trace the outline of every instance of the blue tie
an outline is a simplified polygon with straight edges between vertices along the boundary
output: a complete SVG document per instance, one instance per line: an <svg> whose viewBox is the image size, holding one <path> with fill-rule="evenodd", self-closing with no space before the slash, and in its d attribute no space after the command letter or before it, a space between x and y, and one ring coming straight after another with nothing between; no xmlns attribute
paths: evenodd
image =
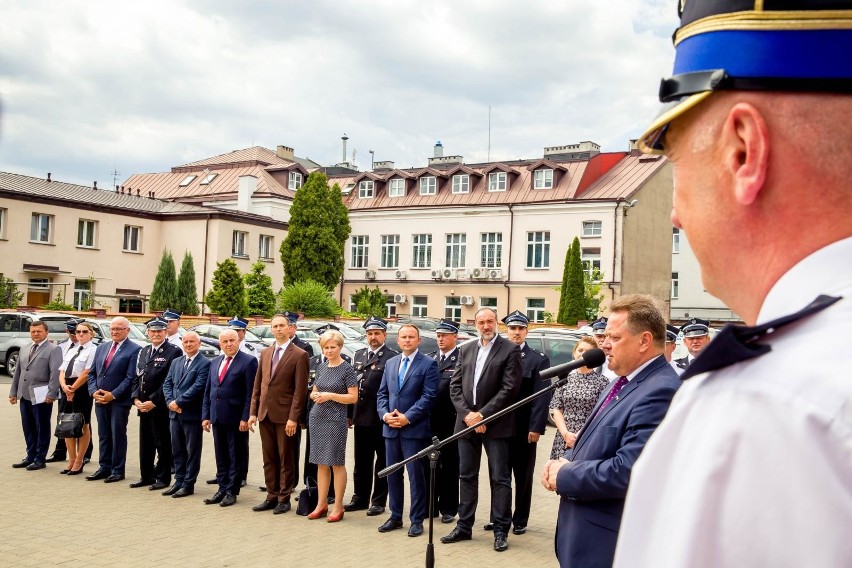
<svg viewBox="0 0 852 568"><path fill-rule="evenodd" d="M400 389L401 389L404 381L404 377L407 370L409 360L408 357L404 357L402 361L402 365L401 365L398 377L398 384Z"/></svg>

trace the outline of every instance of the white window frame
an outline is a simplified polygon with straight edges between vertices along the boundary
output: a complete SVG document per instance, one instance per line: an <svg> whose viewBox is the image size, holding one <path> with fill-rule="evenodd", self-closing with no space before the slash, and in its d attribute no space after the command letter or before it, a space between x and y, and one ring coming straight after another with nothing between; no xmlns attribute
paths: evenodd
<svg viewBox="0 0 852 568"><path fill-rule="evenodd" d="M581 248L581 260L584 272L594 281L599 281L602 266L601 263L601 252L600 248Z"/></svg>
<svg viewBox="0 0 852 568"><path fill-rule="evenodd" d="M538 169L534 171L534 189L552 189L554 184L554 169Z"/></svg>
<svg viewBox="0 0 852 568"><path fill-rule="evenodd" d="M351 237L351 251L350 268L363 269L368 268L369 256L369 235L356 235Z"/></svg>
<svg viewBox="0 0 852 568"><path fill-rule="evenodd" d="M470 185L470 178L469 174L455 174L452 178L452 194L468 194Z"/></svg>
<svg viewBox="0 0 852 568"><path fill-rule="evenodd" d="M199 185L208 185L220 174L216 173L208 173L199 183Z"/></svg>
<svg viewBox="0 0 852 568"><path fill-rule="evenodd" d="M602 221L596 220L592 220L588 221L582 221L582 236L585 238L593 238L602 236Z"/></svg>
<svg viewBox="0 0 852 568"><path fill-rule="evenodd" d="M288 172L288 189L295 191L301 188L303 184L303 181L301 172L293 171Z"/></svg>
<svg viewBox="0 0 852 568"><path fill-rule="evenodd" d="M401 178L394 178L389 180L388 191L388 197L394 198L405 197L405 180Z"/></svg>
<svg viewBox="0 0 852 568"><path fill-rule="evenodd" d="M527 242L526 269L545 269L549 268L550 236L550 231L533 231L527 233ZM540 262L535 261L538 255ZM537 251L541 251L537 256Z"/></svg>
<svg viewBox="0 0 852 568"><path fill-rule="evenodd" d="M434 195L436 194L437 180L435 176L425 176L420 178L419 183L419 194L423 196Z"/></svg>
<svg viewBox="0 0 852 568"><path fill-rule="evenodd" d="M479 307L482 308L489 307L497 311L498 305L498 298L494 297L480 297L479 302Z"/></svg>
<svg viewBox="0 0 852 568"><path fill-rule="evenodd" d="M445 296L444 317L456 321L461 321L462 309L460 297L456 296Z"/></svg>
<svg viewBox="0 0 852 568"><path fill-rule="evenodd" d="M431 268L432 250L432 234L412 234L412 268Z"/></svg>
<svg viewBox="0 0 852 568"><path fill-rule="evenodd" d="M78 219L77 248L97 248L97 221L88 219Z"/></svg>
<svg viewBox="0 0 852 568"><path fill-rule="evenodd" d="M6 228L7 208L0 208L0 239L6 239Z"/></svg>
<svg viewBox="0 0 852 568"><path fill-rule="evenodd" d="M195 174L189 174L180 182L179 187L186 187L192 183L198 176Z"/></svg>
<svg viewBox="0 0 852 568"><path fill-rule="evenodd" d="M124 252L141 253L143 230L142 226L125 225L123 231L123 246L122 251Z"/></svg>
<svg viewBox="0 0 852 568"><path fill-rule="evenodd" d="M249 233L244 231L234 230L232 236L232 252L231 256L235 258L248 258L247 245Z"/></svg>
<svg viewBox="0 0 852 568"><path fill-rule="evenodd" d="M675 300L679 299L679 272L672 272L671 285L671 299Z"/></svg>
<svg viewBox="0 0 852 568"><path fill-rule="evenodd" d="M450 233L446 235L446 249L445 266L448 268L464 268L466 265L466 233Z"/></svg>
<svg viewBox="0 0 852 568"><path fill-rule="evenodd" d="M259 260L269 261L273 261L274 240L274 236L261 234L258 241L258 256Z"/></svg>
<svg viewBox="0 0 852 568"><path fill-rule="evenodd" d="M502 264L502 232L490 232L481 234L480 266L488 268L500 268Z"/></svg>
<svg viewBox="0 0 852 568"><path fill-rule="evenodd" d="M489 173L488 192L497 192L506 191L507 187L508 173L501 171Z"/></svg>
<svg viewBox="0 0 852 568"><path fill-rule="evenodd" d="M672 254L676 254L680 253L680 231L678 227L673 227L672 232Z"/></svg>
<svg viewBox="0 0 852 568"><path fill-rule="evenodd" d="M53 242L54 224L54 216L49 214L39 213L34 212L32 215L30 241L34 243L49 244Z"/></svg>
<svg viewBox="0 0 852 568"><path fill-rule="evenodd" d="M400 237L397 233L396 235L381 235L381 251L380 268L399 268L400 244Z"/></svg>
<svg viewBox="0 0 852 568"><path fill-rule="evenodd" d="M393 293L385 296L385 302L386 312L385 317L390 318L396 316L396 304Z"/></svg>
<svg viewBox="0 0 852 568"><path fill-rule="evenodd" d="M544 298L527 298L526 307L526 316L529 318L530 322L543 323L545 320L544 312L546 311L546 303ZM534 302L537 305L533 305Z"/></svg>
<svg viewBox="0 0 852 568"><path fill-rule="evenodd" d="M411 311L411 315L415 317L427 317L428 305L428 296L412 296Z"/></svg>
<svg viewBox="0 0 852 568"><path fill-rule="evenodd" d="M363 199L374 198L375 185L372 180L363 180L359 182L358 197Z"/></svg>
<svg viewBox="0 0 852 568"><path fill-rule="evenodd" d="M90 301L93 293L92 287L93 281L91 280L75 279L73 298L73 304L75 309L79 311L90 309L91 305Z"/></svg>

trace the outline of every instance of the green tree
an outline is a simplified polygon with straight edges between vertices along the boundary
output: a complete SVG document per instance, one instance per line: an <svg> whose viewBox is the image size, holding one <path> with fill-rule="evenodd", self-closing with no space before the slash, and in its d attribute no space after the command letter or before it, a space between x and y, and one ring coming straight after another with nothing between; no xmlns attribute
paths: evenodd
<svg viewBox="0 0 852 568"><path fill-rule="evenodd" d="M559 311L557 315L557 322L567 325L576 325L580 319L586 319L585 298L585 284L579 239L575 237L566 254L562 285L560 291L560 298Z"/></svg>
<svg viewBox="0 0 852 568"><path fill-rule="evenodd" d="M378 315L384 315L386 311L386 301L384 293L377 286L370 290L366 285L361 289L356 291L352 298L355 308L356 313L363 316Z"/></svg>
<svg viewBox="0 0 852 568"><path fill-rule="evenodd" d="M23 298L23 293L18 291L18 287L14 284L14 280L10 278L6 278L4 274L0 272L0 308L13 308L18 306Z"/></svg>
<svg viewBox="0 0 852 568"><path fill-rule="evenodd" d="M597 319L600 310L600 306L603 300L603 296L600 292L602 288L603 273L594 269L587 272L584 271L584 298L585 320L590 321Z"/></svg>
<svg viewBox="0 0 852 568"><path fill-rule="evenodd" d="M176 305L178 298L178 291L177 278L174 260L170 251L164 249L149 300L149 309L152 311L162 311Z"/></svg>
<svg viewBox="0 0 852 568"><path fill-rule="evenodd" d="M257 261L252 266L250 272L244 275L244 282L246 289L246 306L247 314L253 315L260 314L269 317L273 315L275 311L276 300L272 285L272 279L266 272L266 265L261 261Z"/></svg>
<svg viewBox="0 0 852 568"><path fill-rule="evenodd" d="M312 280L321 283L329 290L333 289L339 282L344 270L343 257L345 243L351 231L347 209L343 202L339 186L328 187L327 177L320 171L310 173L305 184L297 192L290 210L288 234L281 244L280 251L285 274L284 279L284 287L289 286L297 282Z"/></svg>
<svg viewBox="0 0 852 568"><path fill-rule="evenodd" d="M177 299L173 308L185 315L198 315L199 311L197 291L195 279L194 261L191 253L187 251L183 259L179 275L177 281Z"/></svg>
<svg viewBox="0 0 852 568"><path fill-rule="evenodd" d="M210 310L216 313L230 316L235 315L240 316L245 313L245 289L242 277L236 264L231 258L218 263L213 275L212 286L206 296L205 300Z"/></svg>
<svg viewBox="0 0 852 568"><path fill-rule="evenodd" d="M304 313L308 317L319 317L326 318L335 316L341 312L341 308L331 295L325 284L311 280L307 280L284 287L279 294L279 310Z"/></svg>
<svg viewBox="0 0 852 568"><path fill-rule="evenodd" d="M44 305L39 308L52 311L71 311L76 308L71 304L66 303L64 298L61 293L57 291L56 295L53 300Z"/></svg>

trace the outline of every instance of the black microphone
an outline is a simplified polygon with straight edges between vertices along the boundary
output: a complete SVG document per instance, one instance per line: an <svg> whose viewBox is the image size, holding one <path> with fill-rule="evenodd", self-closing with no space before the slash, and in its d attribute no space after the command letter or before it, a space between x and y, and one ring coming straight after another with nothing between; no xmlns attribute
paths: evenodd
<svg viewBox="0 0 852 568"><path fill-rule="evenodd" d="M599 367L604 364L606 357L602 350L596 348L584 352L580 358L563 364L548 368L540 373L541 379L549 379L555 376L563 376L576 369L583 367L594 368Z"/></svg>

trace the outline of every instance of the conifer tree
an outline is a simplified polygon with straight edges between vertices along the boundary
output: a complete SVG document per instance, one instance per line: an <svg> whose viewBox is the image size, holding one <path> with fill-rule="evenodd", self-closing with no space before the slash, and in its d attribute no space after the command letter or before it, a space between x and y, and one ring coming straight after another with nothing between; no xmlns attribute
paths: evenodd
<svg viewBox="0 0 852 568"><path fill-rule="evenodd" d="M177 282L177 296L176 305L170 306L185 315L198 315L199 311L197 290L195 279L195 272L193 258L190 252L187 251L183 259Z"/></svg>
<svg viewBox="0 0 852 568"><path fill-rule="evenodd" d="M244 281L246 289L246 309L248 315L262 315L269 317L273 315L275 311L276 298L272 286L272 279L266 272L265 262L257 261L252 266L250 272L244 275Z"/></svg>
<svg viewBox="0 0 852 568"><path fill-rule="evenodd" d="M177 302L178 298L178 290L177 279L174 261L171 252L165 248L164 250L149 299L149 309L152 311L162 311L174 306Z"/></svg>
<svg viewBox="0 0 852 568"><path fill-rule="evenodd" d="M232 316L242 316L245 312L245 289L242 277L236 264L231 258L218 263L213 275L212 286L208 292L205 299L207 305L212 312L223 315Z"/></svg>

